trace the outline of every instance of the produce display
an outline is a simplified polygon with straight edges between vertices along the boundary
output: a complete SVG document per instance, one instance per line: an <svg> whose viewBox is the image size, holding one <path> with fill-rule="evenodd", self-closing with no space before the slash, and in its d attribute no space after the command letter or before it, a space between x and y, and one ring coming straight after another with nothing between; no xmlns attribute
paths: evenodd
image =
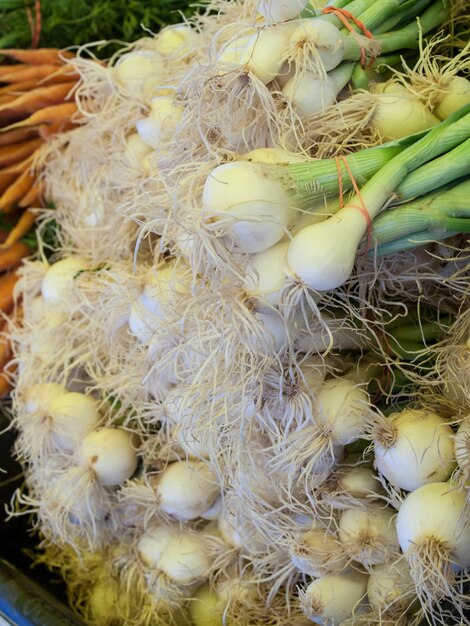
<svg viewBox="0 0 470 626"><path fill-rule="evenodd" d="M74 107L73 123L38 138L23 169L53 207L40 211L35 255L22 248L6 324L14 354L3 362L5 374L12 382L12 426L18 433L14 453L24 468L25 482L8 507L9 516L30 515L39 540L35 561L62 573L71 605L90 626L277 626L470 625L470 317L469 313L470 149L470 46L465 6L445 0L334 0L328 3L299 0L211 0L182 22L143 36L103 61L88 47L59 57L74 81L53 107ZM15 69L53 51L11 51ZM0 139L27 125L22 119L0 128Z"/></svg>

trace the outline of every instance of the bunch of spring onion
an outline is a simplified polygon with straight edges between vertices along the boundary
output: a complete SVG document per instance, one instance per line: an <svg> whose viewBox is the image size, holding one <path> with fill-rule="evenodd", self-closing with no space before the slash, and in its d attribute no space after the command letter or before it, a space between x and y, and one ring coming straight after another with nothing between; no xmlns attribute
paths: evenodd
<svg viewBox="0 0 470 626"><path fill-rule="evenodd" d="M367 234L368 246L378 245L378 254L405 249L430 240L448 237L458 232L468 232L465 204L466 181L456 184L468 172L468 106L463 108L421 137L413 136L404 143L397 142L352 155L340 160L276 166L246 162L236 162L220 166L207 178L203 194L205 216L211 223L220 224L219 232L242 253L262 253L267 258L254 261L254 275L249 288L252 294L270 294L272 304L289 276L317 292L327 291L339 287L348 279L354 266L358 246ZM285 247L280 244L270 258L265 251L281 241L287 230L295 228L300 211L309 212L313 205L312 224L302 224ZM354 186L356 194L349 200L315 207L315 201L319 196L338 193ZM269 278L274 262L285 269L285 278L278 283ZM335 173L347 179L338 184ZM315 191L311 191L311 182L315 180ZM365 185L360 184L361 177L367 180ZM375 230L375 217L379 226Z"/></svg>
<svg viewBox="0 0 470 626"><path fill-rule="evenodd" d="M41 152L46 193L55 203L59 233L53 256L25 263L18 289L24 308L24 323L14 327L17 388L14 397L14 424L20 433L16 451L26 469L27 485L17 496L12 514L35 512L47 563L64 572L73 605L90 624L251 624L418 624L424 612L437 624L466 619L462 587L468 574L467 462L465 409L459 398L445 413L427 386L391 412L373 379L385 379L398 350L386 350L389 337L401 338L396 322L430 301L431 288L463 309L465 301L458 278L432 275L432 262L410 263L410 251L385 256L401 267L394 280L417 285L407 298L383 295L389 278L375 259L391 241L401 250L404 240L435 227L465 233L464 214L443 212L448 192L458 194L467 172L468 113L464 108L431 130L367 149L377 138L342 144L315 115L325 147L346 159L312 160L312 134L298 135L299 155L275 148L292 125L279 100L279 76L266 85L236 55L260 46L267 34L285 37L306 2L218 2L192 20L129 46L106 67L82 56L73 63L83 79L75 99L86 120L66 136L53 138ZM304 232L327 224L348 214L349 248L335 233L319 258L348 277L359 244L365 253L356 263L370 270L344 286L308 289L296 278L289 254ZM419 42L414 16L440 14L442 6L413 1L394 14L389 4L352 1L346 6L379 37L393 39L400 25ZM303 55L299 47L296 83L323 54ZM341 42L360 53L363 36L341 34ZM335 32L337 15L317 19ZM408 210L404 225L385 221ZM445 601L455 604L457 619L448 614ZM231 66L220 71L220 53ZM370 350L380 336L382 352ZM50 218L46 212L39 239ZM432 504L442 517L428 513ZM350 198L357 182L358 198Z"/></svg>

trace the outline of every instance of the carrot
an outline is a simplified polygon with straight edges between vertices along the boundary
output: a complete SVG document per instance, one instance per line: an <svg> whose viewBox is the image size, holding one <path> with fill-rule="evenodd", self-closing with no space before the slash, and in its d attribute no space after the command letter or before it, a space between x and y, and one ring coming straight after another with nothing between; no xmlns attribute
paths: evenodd
<svg viewBox="0 0 470 626"><path fill-rule="evenodd" d="M0 147L8 145L17 144L30 139L36 135L36 131L33 129L24 128L26 129L21 129L9 131L4 133L0 133Z"/></svg>
<svg viewBox="0 0 470 626"><path fill-rule="evenodd" d="M4 85L0 89L0 95L7 95L23 93L24 92L34 88L38 85L38 81L22 81L20 82L16 82Z"/></svg>
<svg viewBox="0 0 470 626"><path fill-rule="evenodd" d="M0 127L5 127L9 127L21 121L25 118L24 114L17 113L11 109L7 109L9 110L0 111Z"/></svg>
<svg viewBox="0 0 470 626"><path fill-rule="evenodd" d="M8 234L8 235L3 243L0 243L0 251L5 248L12 246L22 237L27 233L34 224L37 216L36 211L27 210L23 212L23 213L17 223L14 227Z"/></svg>
<svg viewBox="0 0 470 626"><path fill-rule="evenodd" d="M26 119L12 124L2 129L0 127L0 132L11 130L15 128L30 127L37 127L43 124L50 124L69 120L78 109L77 105L74 103L65 103L46 107L34 113Z"/></svg>
<svg viewBox="0 0 470 626"><path fill-rule="evenodd" d="M10 338L8 332L8 322L6 319L2 324L0 328L0 368L3 369L10 359L12 355L12 348Z"/></svg>
<svg viewBox="0 0 470 626"><path fill-rule="evenodd" d="M39 133L41 138L45 140L53 135L58 133L65 132L75 127L77 125L70 120L63 120L57 122L53 124L44 124L39 127Z"/></svg>
<svg viewBox="0 0 470 626"><path fill-rule="evenodd" d="M0 67L0 82L10 82L8 81L3 81L3 76L6 75L12 75L12 76L16 73L20 74L28 66L23 64L12 65L2 64Z"/></svg>
<svg viewBox="0 0 470 626"><path fill-rule="evenodd" d="M0 176L14 174L16 177L31 168L33 163L34 157L37 151L31 155L24 160L20 162L14 164L0 171Z"/></svg>
<svg viewBox="0 0 470 626"><path fill-rule="evenodd" d="M16 265L18 265L22 259L31 254L30 248L25 244L19 241L18 241L11 245L8 249L0 250L0 271L4 271L10 269Z"/></svg>
<svg viewBox="0 0 470 626"><path fill-rule="evenodd" d="M22 65L0 66L0 82L9 83L14 83L24 81L39 81L58 71L57 65L49 64L44 64L42 65Z"/></svg>
<svg viewBox="0 0 470 626"><path fill-rule="evenodd" d="M0 311L8 315L13 310L14 302L14 289L17 282L19 278L17 271L8 272L0 276Z"/></svg>
<svg viewBox="0 0 470 626"><path fill-rule="evenodd" d="M17 201L21 199L31 188L36 178L27 169L10 185L0 198L0 209L4 212L9 212Z"/></svg>
<svg viewBox="0 0 470 626"><path fill-rule="evenodd" d="M12 110L16 113L32 113L41 108L62 102L66 99L70 99L70 95L76 81L61 83L54 85L36 88L15 98L12 102L0 106L0 112L4 110Z"/></svg>
<svg viewBox="0 0 470 626"><path fill-rule="evenodd" d="M9 172L4 170L0 170L0 194L4 194L3 193L14 181L17 177L17 174Z"/></svg>
<svg viewBox="0 0 470 626"><path fill-rule="evenodd" d="M49 64L62 64L63 62L61 56L69 59L74 57L73 53L66 51L62 51L56 48L39 48L37 49L29 49L25 50L21 49L2 49L0 53L10 58L20 62L32 65Z"/></svg>
<svg viewBox="0 0 470 626"><path fill-rule="evenodd" d="M4 370L0 371L0 399L4 399L8 397L13 388L13 383L11 379L11 373Z"/></svg>
<svg viewBox="0 0 470 626"><path fill-rule="evenodd" d="M0 95L14 93L20 94L26 92L39 86L42 86L75 80L77 80L79 76L78 74L71 65L60 67L53 73L39 80L23 80L16 82L11 82L0 87Z"/></svg>
<svg viewBox="0 0 470 626"><path fill-rule="evenodd" d="M12 102L16 99L17 96L13 94L0 94L0 107L4 105L6 105Z"/></svg>
<svg viewBox="0 0 470 626"><path fill-rule="evenodd" d="M18 203L18 206L22 208L34 207L34 206L38 207L41 203L41 200L44 194L44 185L36 181L29 191L21 199Z"/></svg>
<svg viewBox="0 0 470 626"><path fill-rule="evenodd" d="M0 147L0 167L5 167L23 160L30 155L44 143L40 138L36 138L24 142L3 147Z"/></svg>

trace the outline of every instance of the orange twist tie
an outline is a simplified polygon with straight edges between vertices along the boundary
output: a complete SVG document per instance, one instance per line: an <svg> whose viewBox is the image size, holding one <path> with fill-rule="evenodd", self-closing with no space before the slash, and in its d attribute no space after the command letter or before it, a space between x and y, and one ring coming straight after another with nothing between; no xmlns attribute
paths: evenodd
<svg viewBox="0 0 470 626"><path fill-rule="evenodd" d="M329 6L324 8L322 11L323 14L334 14L352 34L357 35L350 23L351 20L363 33L365 37L372 39L374 38L372 34L363 23L350 12L345 9L337 8ZM367 53L365 48L361 45L361 56L360 60L363 67L370 67L374 61L373 56L368 64L367 62Z"/></svg>
<svg viewBox="0 0 470 626"><path fill-rule="evenodd" d="M35 0L34 8L35 10L35 14L34 19L31 9L28 4L26 0L25 0L26 8L26 13L31 33L31 48L37 48L39 44L41 32L42 24L41 4L40 0Z"/></svg>
<svg viewBox="0 0 470 626"><path fill-rule="evenodd" d="M357 209L362 214L366 221L367 225L367 246L366 251L370 249L371 245L372 230L373 226L371 217L362 198L359 188L345 156L335 157L335 162L337 167L339 187L340 203L340 209L344 208L344 204L343 185L341 173L341 162L342 162L348 174L353 186L355 192L360 202L360 206L356 205L348 204L347 207Z"/></svg>
<svg viewBox="0 0 470 626"><path fill-rule="evenodd" d="M344 206L343 183L342 179L341 170L341 164L340 157L335 156L335 161L337 169L338 180L339 186L340 208L341 210Z"/></svg>

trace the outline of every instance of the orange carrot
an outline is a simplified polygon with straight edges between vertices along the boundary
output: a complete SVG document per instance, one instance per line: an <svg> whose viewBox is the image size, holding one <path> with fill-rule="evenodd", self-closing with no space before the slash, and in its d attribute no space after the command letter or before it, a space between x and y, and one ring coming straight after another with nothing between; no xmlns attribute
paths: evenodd
<svg viewBox="0 0 470 626"><path fill-rule="evenodd" d="M14 83L24 81L39 81L58 71L57 65L49 64L43 64L41 65L22 65L0 66L0 82L9 83Z"/></svg>
<svg viewBox="0 0 470 626"><path fill-rule="evenodd" d="M22 81L20 82L16 82L4 85L0 89L0 95L4 95L6 94L10 95L12 93L17 94L22 93L36 87L38 83L35 81ZM0 81L1 84L1 78Z"/></svg>
<svg viewBox="0 0 470 626"><path fill-rule="evenodd" d="M12 354L12 349L11 342L8 331L8 321L4 320L0 327L0 367L2 370L10 359Z"/></svg>
<svg viewBox="0 0 470 626"><path fill-rule="evenodd" d="M36 151L31 155L22 161L9 166L9 167L0 170L0 176L5 175L13 174L17 176L21 174L27 170L31 168Z"/></svg>
<svg viewBox="0 0 470 626"><path fill-rule="evenodd" d="M23 197L31 188L36 178L27 170L26 170L10 185L0 198L0 210L7 212L11 211L15 203Z"/></svg>
<svg viewBox="0 0 470 626"><path fill-rule="evenodd" d="M4 49L0 50L1 54L20 62L32 65L49 64L63 64L61 57L69 58L69 59L74 57L73 53L66 51L62 51L56 48L39 48L37 49L29 49L25 50L21 49Z"/></svg>
<svg viewBox="0 0 470 626"><path fill-rule="evenodd" d="M0 130L0 132L11 130L15 128L30 127L37 127L42 124L50 124L69 120L78 109L77 105L74 103L65 103L46 107L34 113L26 119L19 122L15 122Z"/></svg>
<svg viewBox="0 0 470 626"><path fill-rule="evenodd" d="M12 348L9 336L5 335L0 337L0 371L6 366L12 355ZM1 393L1 386L0 391Z"/></svg>
<svg viewBox="0 0 470 626"><path fill-rule="evenodd" d="M0 170L0 194L2 194L13 182L17 176L17 174Z"/></svg>
<svg viewBox="0 0 470 626"><path fill-rule="evenodd" d="M33 129L26 128L22 129L14 130L3 133L0 132L0 147L17 144L30 139L38 133Z"/></svg>
<svg viewBox="0 0 470 626"><path fill-rule="evenodd" d="M3 243L0 243L0 250L7 248L13 245L30 230L30 228L34 225L37 215L36 211L27 210L23 212L23 213L17 223L14 227L8 234L8 235Z"/></svg>
<svg viewBox="0 0 470 626"><path fill-rule="evenodd" d="M44 87L39 87L17 97L11 102L0 106L0 111L11 110L17 113L33 113L41 108L62 102L67 99L71 99L71 93L76 81L72 81Z"/></svg>
<svg viewBox="0 0 470 626"><path fill-rule="evenodd" d="M61 67L58 67L56 71L39 80L24 80L12 82L1 87L0 88L0 94L8 94L13 93L20 94L30 90L39 86L42 86L75 80L79 78L78 74L71 65L66 65Z"/></svg>
<svg viewBox="0 0 470 626"><path fill-rule="evenodd" d="M1 65L0 66L0 82L4 82L3 77L5 75L12 75L16 73L20 73L26 68L30 66L28 66L23 64L11 65L7 64L3 64ZM10 81L5 81L5 82L9 82Z"/></svg>
<svg viewBox="0 0 470 626"><path fill-rule="evenodd" d="M8 249L0 250L0 271L4 271L10 269L16 265L18 265L22 259L31 254L30 248L25 244L19 241L18 241L11 245ZM2 244L2 248L3 246L6 244Z"/></svg>
<svg viewBox="0 0 470 626"><path fill-rule="evenodd" d="M4 399L8 397L14 386L11 376L12 372L7 372L4 370L0 370L0 399ZM16 370L16 365L15 368Z"/></svg>
<svg viewBox="0 0 470 626"><path fill-rule="evenodd" d="M0 147L0 167L5 167L23 160L30 155L44 143L40 138L36 138L24 142L3 147Z"/></svg>
<svg viewBox="0 0 470 626"><path fill-rule="evenodd" d="M13 96L17 97L28 93L35 89L48 86L65 83L76 83L77 81L76 77L67 73L60 71L55 74L50 76L46 79L39 81L24 81L7 84L0 87L0 97L9 96Z"/></svg>
<svg viewBox="0 0 470 626"><path fill-rule="evenodd" d="M13 94L0 94L0 107L4 105L8 104L12 102L16 99L17 96Z"/></svg>
<svg viewBox="0 0 470 626"><path fill-rule="evenodd" d="M29 191L21 199L18 203L18 206L22 208L35 207L41 206L41 200L44 194L44 185L36 181Z"/></svg>
<svg viewBox="0 0 470 626"><path fill-rule="evenodd" d="M8 272L0 276L0 311L8 315L13 309L14 305L14 288L19 278L17 270Z"/></svg>
<svg viewBox="0 0 470 626"><path fill-rule="evenodd" d="M9 110L0 111L0 127L5 128L9 127L21 121L25 118L25 114L15 113L15 111L8 109ZM2 128L0 128L1 132Z"/></svg>
<svg viewBox="0 0 470 626"><path fill-rule="evenodd" d="M70 120L64 120L51 124L44 124L39 127L39 133L41 138L45 140L53 135L58 133L65 132L75 127L77 125Z"/></svg>

